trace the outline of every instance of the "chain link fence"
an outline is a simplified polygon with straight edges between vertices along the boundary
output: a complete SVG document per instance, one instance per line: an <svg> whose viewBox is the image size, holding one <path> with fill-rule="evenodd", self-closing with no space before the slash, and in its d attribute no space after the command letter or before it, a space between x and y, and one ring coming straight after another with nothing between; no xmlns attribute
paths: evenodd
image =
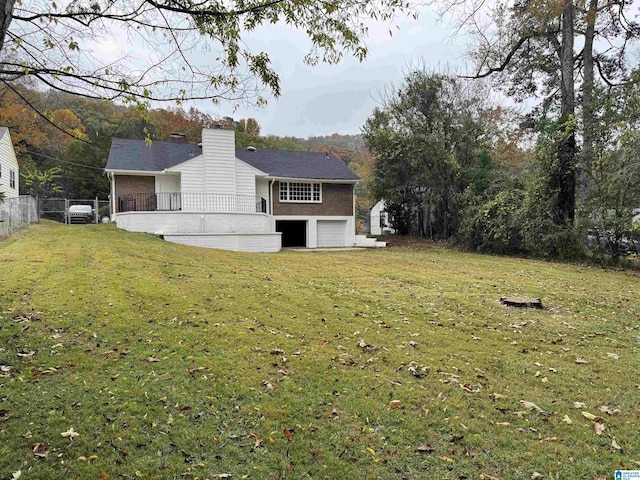
<svg viewBox="0 0 640 480"><path fill-rule="evenodd" d="M26 225L39 222L38 205L38 200L30 196L20 196L18 197L6 198L0 204L0 241L4 240L18 229Z"/></svg>
<svg viewBox="0 0 640 480"><path fill-rule="evenodd" d="M38 199L40 217L43 218L64 223L68 223L69 219L68 212L70 206L77 205L91 205L93 213L93 221L90 223L99 223L105 217L110 219L110 203L108 200L90 199L45 198Z"/></svg>

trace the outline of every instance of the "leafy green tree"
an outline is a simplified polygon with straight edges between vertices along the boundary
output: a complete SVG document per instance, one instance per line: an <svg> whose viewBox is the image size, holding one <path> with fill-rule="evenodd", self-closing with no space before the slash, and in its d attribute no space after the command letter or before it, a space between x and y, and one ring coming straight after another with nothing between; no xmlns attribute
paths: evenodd
<svg viewBox="0 0 640 480"><path fill-rule="evenodd" d="M472 177L473 169L483 170L483 162L491 161L486 155L486 93L479 89L468 90L469 84L448 76L432 74L418 69L408 75L401 86L385 100L383 107L375 109L363 128L365 143L376 158L372 191L377 198L384 198L395 223L394 227L401 233L415 234L432 238L450 238L456 234L460 218L462 194L469 185L478 179Z"/></svg>
<svg viewBox="0 0 640 480"><path fill-rule="evenodd" d="M21 174L22 179L21 186L26 194L37 197L46 198L63 191L62 187L57 183L60 179L62 170L58 167L53 167L43 170L39 169L35 164L31 163L23 167Z"/></svg>
<svg viewBox="0 0 640 480"><path fill-rule="evenodd" d="M147 105L150 101L222 100L245 101L260 105L265 102L264 90L276 97L280 95L280 82L267 51L252 51L243 40L243 36L261 26L282 22L307 34L313 47L303 60L312 65L320 62L337 63L346 52L361 60L368 54L363 39L367 32L366 19L390 20L396 12L411 10L407 0L387 0L380 2L365 0L340 0L328 1L306 0L207 0L196 2L141 0L114 2L108 0L51 2L40 0L25 2L2 0L0 7L0 48L3 54L0 69L4 83L11 86L19 79L31 79L59 91L100 100L119 100ZM116 38L128 38L138 43L147 56L136 61L124 53L115 60L105 61L92 54L89 44L96 40L116 44ZM197 63L197 52L210 52L206 62Z"/></svg>
<svg viewBox="0 0 640 480"><path fill-rule="evenodd" d="M589 192L590 176L578 172L587 172L598 144L593 132L596 122L594 96L599 82L612 86L628 81L629 48L640 35L640 25L630 14L634 7L632 3L621 0L589 0L585 2L558 0L518 0L510 4L502 2L487 3L480 0L440 0L439 4L459 13L460 27L468 32L473 40L471 56L475 64L474 78L493 76L498 86L518 100L535 97L544 99L537 115L545 117L561 129L556 136L563 141L555 142L555 169L548 173L546 189L558 190L553 207L555 225L561 229L570 226L574 220L578 179L580 190L579 199L584 202ZM578 149L582 138L582 152Z"/></svg>

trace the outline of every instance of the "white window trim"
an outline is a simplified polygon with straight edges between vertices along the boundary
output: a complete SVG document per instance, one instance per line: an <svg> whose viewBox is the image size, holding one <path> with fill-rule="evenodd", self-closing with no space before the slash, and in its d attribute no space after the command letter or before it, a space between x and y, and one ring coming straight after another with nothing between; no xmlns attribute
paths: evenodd
<svg viewBox="0 0 640 480"><path fill-rule="evenodd" d="M318 204L322 203L323 190L321 182L292 181L280 181L279 186L279 199L280 203L314 203ZM311 185L311 192L312 200L296 200L298 199L290 200L290 192L289 185L291 184L304 184ZM313 193L315 184L319 186L319 200L313 200ZM282 199L282 185L287 183L287 199Z"/></svg>

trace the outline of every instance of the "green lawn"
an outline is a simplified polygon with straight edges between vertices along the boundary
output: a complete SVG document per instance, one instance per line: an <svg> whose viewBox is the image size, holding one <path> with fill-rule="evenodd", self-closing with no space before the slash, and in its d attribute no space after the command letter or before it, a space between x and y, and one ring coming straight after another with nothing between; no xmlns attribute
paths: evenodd
<svg viewBox="0 0 640 480"><path fill-rule="evenodd" d="M128 478L159 479L324 479L612 479L615 469L640 469L640 277L638 273L461 253L439 248L393 248L377 250L244 254L172 245L152 236L118 231L112 225L72 226L43 223L0 245L0 479L11 479L19 470L23 479L75 479ZM542 297L545 310L512 309L498 304L500 295L523 294Z"/></svg>

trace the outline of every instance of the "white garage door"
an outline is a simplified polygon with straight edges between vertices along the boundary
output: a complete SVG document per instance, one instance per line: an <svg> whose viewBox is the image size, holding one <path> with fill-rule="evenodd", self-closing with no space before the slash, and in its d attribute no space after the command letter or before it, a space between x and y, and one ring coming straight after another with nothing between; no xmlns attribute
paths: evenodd
<svg viewBox="0 0 640 480"><path fill-rule="evenodd" d="M345 247L346 229L347 221L343 220L336 221L332 220L319 220L317 223L317 247Z"/></svg>

